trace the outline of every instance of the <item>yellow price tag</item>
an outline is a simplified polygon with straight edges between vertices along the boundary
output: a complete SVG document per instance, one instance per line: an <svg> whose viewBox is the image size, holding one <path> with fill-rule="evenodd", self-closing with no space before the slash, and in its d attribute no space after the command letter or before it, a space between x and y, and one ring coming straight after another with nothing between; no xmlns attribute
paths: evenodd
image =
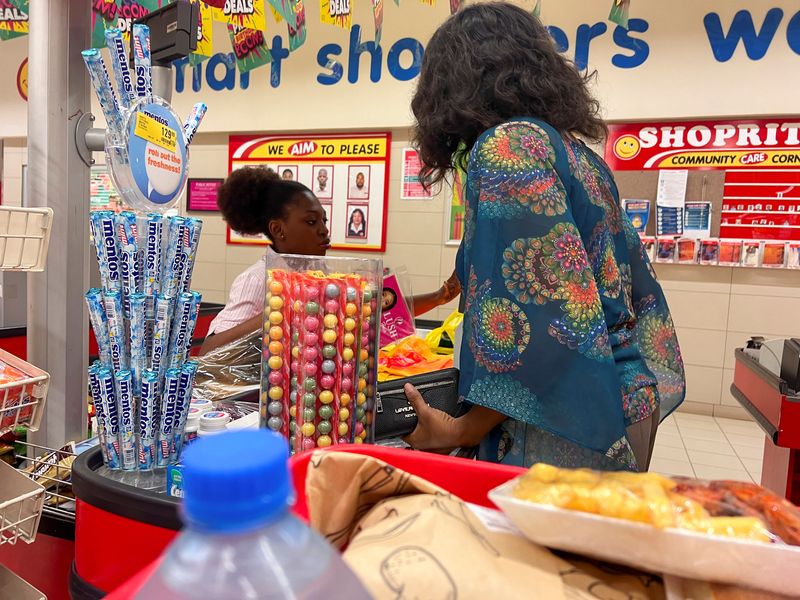
<svg viewBox="0 0 800 600"><path fill-rule="evenodd" d="M177 138L177 134L176 130L164 125L146 114L141 112L137 113L134 134L139 137L172 152L176 152Z"/></svg>

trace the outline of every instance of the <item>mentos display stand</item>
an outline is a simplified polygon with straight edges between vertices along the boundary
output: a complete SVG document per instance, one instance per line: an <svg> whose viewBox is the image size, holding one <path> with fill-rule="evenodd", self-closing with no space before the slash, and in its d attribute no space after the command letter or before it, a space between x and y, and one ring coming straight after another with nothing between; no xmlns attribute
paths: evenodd
<svg viewBox="0 0 800 600"><path fill-rule="evenodd" d="M75 560L70 579L70 592L73 600L93 600L101 598L143 569L160 555L181 527L178 511L179 501L163 494L117 482L98 473L104 462L99 448L82 454L73 462L72 473L73 488L76 499Z"/></svg>

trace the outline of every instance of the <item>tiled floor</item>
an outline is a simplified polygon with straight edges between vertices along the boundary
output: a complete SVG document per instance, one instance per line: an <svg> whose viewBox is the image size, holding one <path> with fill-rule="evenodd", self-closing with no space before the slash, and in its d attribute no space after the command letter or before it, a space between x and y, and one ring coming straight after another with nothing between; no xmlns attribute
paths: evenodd
<svg viewBox="0 0 800 600"><path fill-rule="evenodd" d="M658 431L650 470L669 475L677 475L711 479L727 479L760 482L761 474L761 461L765 437L763 432L755 422L719 418L690 414L676 413L662 423Z"/></svg>

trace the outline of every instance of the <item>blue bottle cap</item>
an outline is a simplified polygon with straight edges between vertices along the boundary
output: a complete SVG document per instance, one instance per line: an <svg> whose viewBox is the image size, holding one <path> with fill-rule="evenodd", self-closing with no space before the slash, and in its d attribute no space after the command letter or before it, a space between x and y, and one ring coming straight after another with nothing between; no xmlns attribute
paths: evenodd
<svg viewBox="0 0 800 600"><path fill-rule="evenodd" d="M189 524L203 530L228 533L244 531L262 526L280 517L288 510L291 488L288 466L289 455L286 440L278 434L264 430L242 430L201 438L186 449L182 459L184 476L183 518Z"/></svg>

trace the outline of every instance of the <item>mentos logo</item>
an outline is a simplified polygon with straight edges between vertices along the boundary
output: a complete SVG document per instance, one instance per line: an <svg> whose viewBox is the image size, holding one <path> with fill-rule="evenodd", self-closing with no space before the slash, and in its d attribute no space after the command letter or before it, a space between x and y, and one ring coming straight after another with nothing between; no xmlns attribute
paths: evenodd
<svg viewBox="0 0 800 600"><path fill-rule="evenodd" d="M147 251L146 262L146 268L149 273L155 273L156 269L156 262L160 255L160 249L157 245L157 241L159 236L159 232L161 228L161 223L157 221L149 221L148 226Z"/></svg>
<svg viewBox="0 0 800 600"><path fill-rule="evenodd" d="M164 345L162 338L159 343L153 343L152 360L152 364L151 368L154 370L160 370L163 355Z"/></svg>
<svg viewBox="0 0 800 600"><path fill-rule="evenodd" d="M118 381L120 410L121 408L122 414L121 423L125 431L132 431L134 426L133 419L133 411L131 391L131 383L130 379L122 379Z"/></svg>
<svg viewBox="0 0 800 600"><path fill-rule="evenodd" d="M153 401L153 392L154 384L147 382L142 382L139 415L139 434L142 439L148 437L152 419L152 411L150 407Z"/></svg>
<svg viewBox="0 0 800 600"><path fill-rule="evenodd" d="M115 39L115 51L118 57L118 64L120 65L122 73L122 81L125 95L130 96L133 88L126 52L126 48L123 40L120 36Z"/></svg>
<svg viewBox="0 0 800 600"><path fill-rule="evenodd" d="M113 379L110 375L105 377L103 383L104 400L108 401L104 403L108 413L106 417L108 429L112 435L116 435L119 431L119 423L116 402L112 401L115 397L115 392Z"/></svg>
<svg viewBox="0 0 800 600"><path fill-rule="evenodd" d="M119 259L117 248L114 223L112 219L103 219L103 241L105 248L106 260L110 281L119 281L119 267L118 263Z"/></svg>
<svg viewBox="0 0 800 600"><path fill-rule="evenodd" d="M185 347L188 328L188 324L191 318L192 308L192 304L187 302L182 310L181 319L178 325L178 332L176 338L176 348L179 349Z"/></svg>
<svg viewBox="0 0 800 600"><path fill-rule="evenodd" d="M171 434L175 421L179 384L179 380L176 378L170 378L166 396L165 409L162 420L163 424L161 433L165 436Z"/></svg>

